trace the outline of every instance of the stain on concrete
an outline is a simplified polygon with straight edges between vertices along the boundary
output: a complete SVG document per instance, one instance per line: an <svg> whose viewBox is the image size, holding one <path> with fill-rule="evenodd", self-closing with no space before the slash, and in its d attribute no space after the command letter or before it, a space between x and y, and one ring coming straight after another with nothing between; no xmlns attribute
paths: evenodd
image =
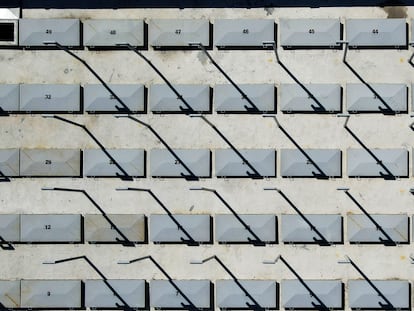
<svg viewBox="0 0 414 311"><path fill-rule="evenodd" d="M382 9L387 13L387 18L407 18L407 7L403 6L387 6Z"/></svg>
<svg viewBox="0 0 414 311"><path fill-rule="evenodd" d="M197 57L202 64L205 65L208 59L204 52L200 51L199 51L197 55Z"/></svg>
<svg viewBox="0 0 414 311"><path fill-rule="evenodd" d="M266 16L272 15L274 11L274 8L264 8L265 13L266 11Z"/></svg>

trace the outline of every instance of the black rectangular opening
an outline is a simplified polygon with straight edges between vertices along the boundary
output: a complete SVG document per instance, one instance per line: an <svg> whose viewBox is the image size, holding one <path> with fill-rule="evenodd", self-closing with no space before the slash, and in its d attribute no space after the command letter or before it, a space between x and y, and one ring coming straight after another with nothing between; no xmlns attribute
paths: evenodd
<svg viewBox="0 0 414 311"><path fill-rule="evenodd" d="M14 41L14 23L6 23L2 22L4 23L0 23L0 41Z"/></svg>

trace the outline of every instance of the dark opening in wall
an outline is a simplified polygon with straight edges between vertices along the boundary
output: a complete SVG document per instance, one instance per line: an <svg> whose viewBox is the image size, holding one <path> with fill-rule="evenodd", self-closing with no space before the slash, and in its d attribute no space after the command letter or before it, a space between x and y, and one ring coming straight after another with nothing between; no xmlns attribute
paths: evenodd
<svg viewBox="0 0 414 311"><path fill-rule="evenodd" d="M0 21L0 41L14 41L14 23L1 23Z"/></svg>

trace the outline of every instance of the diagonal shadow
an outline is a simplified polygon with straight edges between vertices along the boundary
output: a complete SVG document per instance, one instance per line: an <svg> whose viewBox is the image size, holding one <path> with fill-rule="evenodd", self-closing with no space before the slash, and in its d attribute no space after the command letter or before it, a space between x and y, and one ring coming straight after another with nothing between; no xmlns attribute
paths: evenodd
<svg viewBox="0 0 414 311"><path fill-rule="evenodd" d="M371 216L355 198L346 190L345 193L355 204L368 218L375 226L377 230L378 230L387 238L385 239L379 237L379 240L386 246L396 246L397 244L388 234L378 222Z"/></svg>
<svg viewBox="0 0 414 311"><path fill-rule="evenodd" d="M181 176L185 178L186 180L191 181L195 181L199 180L199 177L195 175L192 171L178 155L167 143L154 129L152 126L130 115L126 116L132 120L144 126L150 130L153 134L166 148L171 154L180 164L187 172L190 175L186 175L183 173L181 173Z"/></svg>
<svg viewBox="0 0 414 311"><path fill-rule="evenodd" d="M57 188L51 188L50 190L56 191L71 192L80 193L84 195L93 205L101 214L107 222L122 238L122 240L116 237L116 241L124 246L130 247L134 247L136 245L132 242L128 238L119 228L108 216L105 212L93 198L84 190L78 189L63 188L59 188L55 187ZM45 188L44 188L43 190L49 190Z"/></svg>
<svg viewBox="0 0 414 311"><path fill-rule="evenodd" d="M177 99L181 101L184 104L185 108L183 106L179 106L180 110L187 114L195 113L194 109L191 106L178 91L170 82L158 69L151 61L142 54L139 50L128 43L122 43L120 44L116 44L119 46L123 46L134 52L144 60L163 80L174 93L177 97Z"/></svg>
<svg viewBox="0 0 414 311"><path fill-rule="evenodd" d="M68 258L65 259L54 261L54 264L58 264L64 262L65 262L82 259L86 261L89 265L102 279L102 280L105 284L110 290L116 298L117 298L121 301L123 305L121 305L117 303L115 303L116 307L120 308L123 310L128 311L132 311L135 309L131 307L130 307L128 303L121 296L108 281L107 277L103 274L87 256L80 256L76 257Z"/></svg>
<svg viewBox="0 0 414 311"><path fill-rule="evenodd" d="M361 145L376 162L376 164L377 164L386 171L386 174L382 173L381 171L379 172L380 176L384 178L384 180L394 180L397 178L393 174L383 162L383 161L376 156L353 132L347 125L347 121L344 126L344 127L351 136Z"/></svg>
<svg viewBox="0 0 414 311"><path fill-rule="evenodd" d="M1 236L0 237L0 248L3 250L15 250L15 249L11 242L7 241Z"/></svg>
<svg viewBox="0 0 414 311"><path fill-rule="evenodd" d="M380 302L378 302L382 309L387 310L396 310L396 309L391 302L379 289L365 274L351 259L348 259L351 264L358 272L368 283L374 290L386 303L384 304Z"/></svg>
<svg viewBox="0 0 414 311"><path fill-rule="evenodd" d="M313 238L314 241L321 246L331 246L331 244L324 236L313 224L296 206L281 190L278 190L279 193L288 203L303 220L308 224L312 231L313 231L318 235L320 239L318 239L314 237Z"/></svg>
<svg viewBox="0 0 414 311"><path fill-rule="evenodd" d="M302 89L308 96L308 97L314 101L315 105L311 105L311 107L315 112L322 113L329 113L325 108L320 102L307 87L300 81L296 77L284 64L280 59L278 54L277 47L275 42L271 42L271 43L264 42L264 45L271 45L273 48L277 62L285 71Z"/></svg>
<svg viewBox="0 0 414 311"><path fill-rule="evenodd" d="M192 45L198 46L201 50L208 58L210 61L220 72L234 87L237 91L241 94L242 98L248 102L250 106L244 105L244 109L245 108L247 112L254 113L261 113L260 109L257 106L247 95L231 78L215 61L212 57L208 52L203 44L199 43L189 43L190 47Z"/></svg>
<svg viewBox="0 0 414 311"><path fill-rule="evenodd" d="M262 115L265 117L269 117L273 118L278 127L284 134L295 146L302 154L307 160L309 163L313 165L318 172L319 173L312 171L313 176L318 179L329 179L329 178L320 167L309 155L290 135L281 125L278 121L275 115Z"/></svg>
<svg viewBox="0 0 414 311"><path fill-rule="evenodd" d="M116 173L116 174L121 180L128 181L132 181L133 179L122 167L119 163L106 149L100 142L89 130L86 126L69 120L53 114L53 118L57 119L63 122L68 123L81 128L91 137L104 153L110 160L122 173L123 174Z"/></svg>
<svg viewBox="0 0 414 311"><path fill-rule="evenodd" d="M347 42L343 44L345 44L345 48L343 57L342 61L347 67L364 85L373 93L375 97L379 99L381 103L386 107L384 108L378 105L378 109L385 115L395 115L396 113L387 103L382 97L369 83L365 81L351 65L346 60L348 49L349 44Z"/></svg>
<svg viewBox="0 0 414 311"><path fill-rule="evenodd" d="M11 179L2 173L1 169L0 171L0 182L11 182Z"/></svg>
<svg viewBox="0 0 414 311"><path fill-rule="evenodd" d="M115 106L119 113L132 113L132 112L129 108L121 99L108 85L94 70L86 61L75 54L66 47L61 45L57 42L43 42L43 44L48 45L53 45L57 47L59 49L64 51L76 59L84 65L99 81L105 88L119 103L122 107L120 107L116 105Z"/></svg>
<svg viewBox="0 0 414 311"><path fill-rule="evenodd" d="M10 116L10 114L0 107L0 117L9 116Z"/></svg>
<svg viewBox="0 0 414 311"><path fill-rule="evenodd" d="M182 242L189 246L198 246L201 244L200 243L196 241L174 216L162 201L156 196L152 190L148 189L138 188L133 188L130 187L126 188L119 188L115 190L122 191L137 191L148 192L153 199L159 204L164 211L174 223L177 227L178 229L182 231L187 238L187 240L183 238L180 238Z"/></svg>
<svg viewBox="0 0 414 311"><path fill-rule="evenodd" d="M413 68L414 66L414 51L413 53L409 59L408 62Z"/></svg>
<svg viewBox="0 0 414 311"><path fill-rule="evenodd" d="M253 171L253 174L246 170L246 174L253 179L263 179L263 177L247 159L247 158L243 156L241 152L234 146L218 128L205 117L202 115L197 115L197 117L199 117L209 125L230 147L237 155L242 161L245 164Z"/></svg>
<svg viewBox="0 0 414 311"><path fill-rule="evenodd" d="M279 259L283 262L288 269L293 273L298 280L306 289L309 293L311 297L315 298L319 304L320 305L318 305L313 302L311 302L314 307L318 310L323 311L325 311L332 310L325 305L325 304L318 296L307 284L303 279L284 258L281 255L277 258Z"/></svg>

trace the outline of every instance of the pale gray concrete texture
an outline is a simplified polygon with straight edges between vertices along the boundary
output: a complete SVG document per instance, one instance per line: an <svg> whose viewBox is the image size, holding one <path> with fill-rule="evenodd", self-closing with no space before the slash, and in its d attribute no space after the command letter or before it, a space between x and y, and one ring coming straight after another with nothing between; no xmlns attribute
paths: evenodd
<svg viewBox="0 0 414 311"><path fill-rule="evenodd" d="M92 214L99 211L80 193L40 191L44 186L86 189L108 214L162 214L160 206L145 192L116 192L117 187L135 187L150 188L175 214L221 214L229 212L211 192L189 191L190 186L215 188L239 214L276 214L280 225L281 214L294 214L293 210L276 191L263 191L263 187L279 187L304 214L341 214L346 224L346 214L361 214L357 206L337 187L347 187L367 211L378 214L413 214L414 197L408 191L413 185L411 148L414 144L414 133L409 127L412 120L408 114L385 116L379 114L353 115L347 124L367 146L374 148L404 148L409 150L410 178L387 181L380 179L353 179L346 177L346 149L361 147L343 128L344 120L333 115L299 114L283 115L278 108L278 121L303 148L337 148L343 151L342 165L343 177L329 180L301 179L281 179L280 174L280 153L277 154L277 177L263 180L213 178L190 182L180 179L158 179L149 177L128 182L117 179L74 179L40 178L14 179L9 183L0 183L0 198L1 214ZM15 251L0 251L0 279L94 279L99 277L85 262L77 261L53 265L42 265L43 261L83 255L87 255L109 279L165 279L150 261L118 266L117 261L152 255L175 279L229 279L228 275L214 260L202 265L190 265L190 260L217 255L240 279L295 279L290 271L280 262L265 266L262 261L276 258L281 253L304 279L361 279L360 275L349 265L340 265L336 262L349 255L368 276L374 279L414 279L414 265L410 265L411 244L388 247L381 245L349 245L344 224L345 244L326 247L315 245L289 245L277 244L259 248L248 245L204 245L196 247L181 245L138 245L134 248L115 245L17 245ZM227 9L55 10L23 10L23 18L102 18L136 19L187 18L204 19L243 18L272 19L277 23L280 18L341 18L342 23L347 18L387 18L387 11L380 8L293 8L289 9ZM62 51L10 50L0 50L0 83L57 83L93 84L98 82L83 65ZM45 119L38 115L14 115L0 119L0 148L98 148L82 129L53 119ZM214 112L207 116L236 147L247 149L279 149L295 147L272 120L258 115L218 115ZM279 49L280 59L302 83L337 83L343 85L360 82L342 63L343 50L285 50ZM152 125L171 147L185 149L223 149L229 146L202 120L182 115L155 115L150 112L137 118ZM215 48L210 54L237 83L294 83L276 62L273 51L219 51ZM142 51L174 84L221 84L227 82L201 51L152 51ZM369 83L413 83L414 69L407 61L414 49L403 50L353 50L348 53L348 61ZM130 120L116 119L110 115L83 115L66 117L85 125L108 148L133 148L150 150L163 147L149 130ZM149 85L164 82L145 62L130 51L82 51L73 52L85 59L109 83L132 83ZM414 16L414 7L402 8L409 24ZM344 306L349 309L347 296ZM409 98L409 112L413 104Z"/></svg>

